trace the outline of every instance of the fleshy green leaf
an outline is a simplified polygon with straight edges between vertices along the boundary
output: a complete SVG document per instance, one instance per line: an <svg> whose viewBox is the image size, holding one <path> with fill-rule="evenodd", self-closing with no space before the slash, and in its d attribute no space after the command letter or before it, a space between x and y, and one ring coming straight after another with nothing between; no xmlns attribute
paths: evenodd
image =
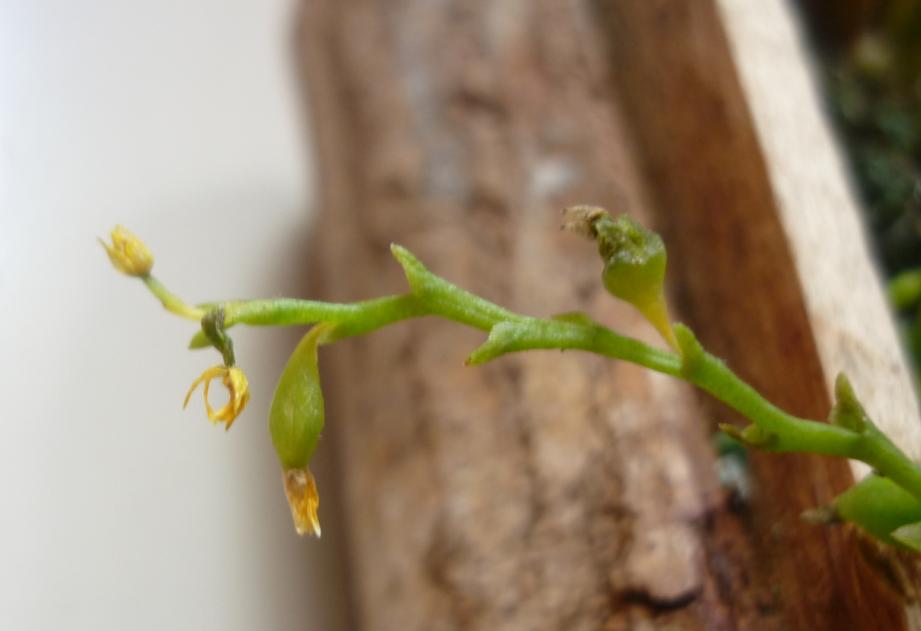
<svg viewBox="0 0 921 631"><path fill-rule="evenodd" d="M839 495L834 501L833 505L838 515L843 519L853 523L880 539L891 543L897 541L892 533L904 526L921 521L921 503L915 497L888 478L875 474L871 474Z"/></svg>
<svg viewBox="0 0 921 631"><path fill-rule="evenodd" d="M269 427L273 443L282 465L285 469L300 469L306 467L315 449L324 425L324 403L319 374L317 349L328 329L328 325L320 324L311 328L298 345L290 357L279 379L269 413Z"/></svg>

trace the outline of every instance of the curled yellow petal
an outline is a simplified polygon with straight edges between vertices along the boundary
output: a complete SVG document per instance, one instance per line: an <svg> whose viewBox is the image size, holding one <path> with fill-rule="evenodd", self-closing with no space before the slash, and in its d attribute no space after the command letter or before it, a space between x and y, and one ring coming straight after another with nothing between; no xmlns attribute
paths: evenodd
<svg viewBox="0 0 921 631"><path fill-rule="evenodd" d="M296 531L299 535L312 534L319 538L322 534L318 516L319 498L315 478L307 467L301 468L289 469L284 472L284 485Z"/></svg>
<svg viewBox="0 0 921 631"><path fill-rule="evenodd" d="M229 429L237 417L241 414L249 400L248 381L242 370L236 367L229 367L218 365L207 369L193 382L187 393L183 405L183 409L187 406L192 394L200 383L204 383L203 391L205 407L209 419L214 423L225 422L225 429ZM229 396L228 402L219 409L214 409L209 402L210 382L216 378L221 378L223 386L228 390Z"/></svg>
<svg viewBox="0 0 921 631"><path fill-rule="evenodd" d="M128 275L142 277L149 275L154 262L153 255L144 243L139 238L124 227L119 225L111 231L111 245L99 239L115 268Z"/></svg>

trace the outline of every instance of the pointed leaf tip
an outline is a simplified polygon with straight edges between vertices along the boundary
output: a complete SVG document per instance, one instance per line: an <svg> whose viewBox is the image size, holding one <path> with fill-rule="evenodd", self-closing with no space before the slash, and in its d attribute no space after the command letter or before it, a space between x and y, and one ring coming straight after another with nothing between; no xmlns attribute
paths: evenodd
<svg viewBox="0 0 921 631"><path fill-rule="evenodd" d="M829 422L840 427L859 433L865 432L870 421L862 405L859 401L847 376L843 372L838 374L835 383L835 403L829 415Z"/></svg>
<svg viewBox="0 0 921 631"><path fill-rule="evenodd" d="M891 538L904 546L916 552L921 552L921 522L915 522L898 528L891 533Z"/></svg>

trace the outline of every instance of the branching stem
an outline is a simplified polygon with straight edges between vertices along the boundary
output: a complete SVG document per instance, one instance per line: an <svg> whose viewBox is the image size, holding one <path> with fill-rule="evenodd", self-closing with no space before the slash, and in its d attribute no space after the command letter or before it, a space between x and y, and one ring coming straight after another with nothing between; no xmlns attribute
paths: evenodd
<svg viewBox="0 0 921 631"><path fill-rule="evenodd" d="M191 307L166 289L159 281L148 275L141 278L167 309L185 318L207 321L208 315L223 310L223 328L239 324L262 326L308 325L323 322L332 325L322 344L367 333L399 321L424 316L438 316L490 333L487 341L466 360L471 364L483 363L509 353L538 349L579 350L626 361L693 383L750 420L758 432L740 432L742 438L763 449L778 452L805 452L850 458L863 461L913 495L921 503L921 469L871 423L864 431L797 417L779 409L729 369L722 361L702 349L685 326L682 339L689 340L679 353L662 350L593 322L586 315L572 314L550 319L529 317L508 310L460 288L431 273L407 250L393 245L393 254L404 268L411 292L353 303L333 303L285 298L222 302ZM209 337L200 332L192 339L192 348L211 345Z"/></svg>

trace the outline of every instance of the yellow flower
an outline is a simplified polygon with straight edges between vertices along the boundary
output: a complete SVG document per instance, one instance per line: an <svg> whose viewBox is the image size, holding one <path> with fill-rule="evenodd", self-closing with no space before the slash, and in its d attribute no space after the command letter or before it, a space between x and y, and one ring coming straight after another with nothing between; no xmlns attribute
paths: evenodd
<svg viewBox="0 0 921 631"><path fill-rule="evenodd" d="M226 422L225 430L230 428L233 422L242 412L249 400L248 381L242 370L236 367L228 367L220 365L209 368L203 372L192 384L184 400L183 409L187 406L192 394L199 384L204 382L204 400L208 417L213 423ZM222 378L222 382L229 393L229 400L224 406L216 410L210 405L209 398L210 381L218 377Z"/></svg>
<svg viewBox="0 0 921 631"><path fill-rule="evenodd" d="M143 277L149 275L154 262L153 255L144 243L136 236L121 225L114 227L111 233L111 246L101 239L99 240L105 249L113 265L121 272L131 276Z"/></svg>
<svg viewBox="0 0 921 631"><path fill-rule="evenodd" d="M296 530L299 535L310 533L319 538L321 534L321 529L318 517L319 495L314 477L307 467L296 469L289 469L284 472L284 486Z"/></svg>

